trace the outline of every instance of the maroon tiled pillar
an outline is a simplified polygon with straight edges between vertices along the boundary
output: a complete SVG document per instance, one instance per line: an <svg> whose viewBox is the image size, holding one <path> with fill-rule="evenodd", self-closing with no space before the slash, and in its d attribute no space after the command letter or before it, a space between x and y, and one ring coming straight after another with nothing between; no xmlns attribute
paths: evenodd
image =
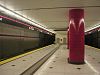
<svg viewBox="0 0 100 75"><path fill-rule="evenodd" d="M69 63L77 64L81 64L84 63L84 10L82 9L73 9L69 10L69 22L70 20L69 29L69 39L70 37L69 42Z"/></svg>

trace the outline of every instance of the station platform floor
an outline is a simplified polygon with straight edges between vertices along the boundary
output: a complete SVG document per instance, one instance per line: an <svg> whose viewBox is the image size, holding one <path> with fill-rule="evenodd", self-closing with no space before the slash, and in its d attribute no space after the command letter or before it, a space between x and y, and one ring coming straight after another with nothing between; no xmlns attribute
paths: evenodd
<svg viewBox="0 0 100 75"><path fill-rule="evenodd" d="M38 69L52 54L59 48L59 44L51 44L53 45L49 45L35 50L33 50L29 52L16 56L0 62L0 75L32 75L34 71Z"/></svg>
<svg viewBox="0 0 100 75"><path fill-rule="evenodd" d="M59 49L44 63L33 75L100 75L100 49L94 48L89 46L85 46L85 64L77 65L73 64L69 64L67 59L68 57L68 52L69 54L68 50L69 51L66 47L66 45L61 45Z"/></svg>

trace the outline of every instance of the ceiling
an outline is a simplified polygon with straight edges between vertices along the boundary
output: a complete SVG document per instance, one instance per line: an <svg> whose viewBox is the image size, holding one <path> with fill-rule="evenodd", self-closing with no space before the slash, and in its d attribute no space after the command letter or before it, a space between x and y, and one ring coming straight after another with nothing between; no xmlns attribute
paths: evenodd
<svg viewBox="0 0 100 75"><path fill-rule="evenodd" d="M99 23L100 23L100 0L0 0L0 4L20 14L24 16L37 22L42 24L48 28L49 29L57 30L56 31L57 33L65 35L66 34L66 30L64 30L68 27L69 21L68 17L69 9L76 8L83 8L85 11L85 29L87 29Z"/></svg>

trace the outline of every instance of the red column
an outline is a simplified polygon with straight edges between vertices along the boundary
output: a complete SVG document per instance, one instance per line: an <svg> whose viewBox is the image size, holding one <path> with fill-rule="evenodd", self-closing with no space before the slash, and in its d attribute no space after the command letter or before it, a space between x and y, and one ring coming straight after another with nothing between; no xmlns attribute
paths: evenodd
<svg viewBox="0 0 100 75"><path fill-rule="evenodd" d="M69 18L70 22L69 27L69 39L70 37L69 42L69 62L75 64L80 64L84 63L84 10L82 9L71 9L69 12Z"/></svg>

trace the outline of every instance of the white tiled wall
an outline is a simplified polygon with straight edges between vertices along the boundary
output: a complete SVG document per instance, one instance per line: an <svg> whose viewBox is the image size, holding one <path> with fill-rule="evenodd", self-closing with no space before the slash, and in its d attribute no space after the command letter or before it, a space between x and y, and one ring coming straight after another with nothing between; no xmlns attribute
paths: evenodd
<svg viewBox="0 0 100 75"><path fill-rule="evenodd" d="M55 43L66 44L67 42L67 35L56 34L56 36Z"/></svg>

